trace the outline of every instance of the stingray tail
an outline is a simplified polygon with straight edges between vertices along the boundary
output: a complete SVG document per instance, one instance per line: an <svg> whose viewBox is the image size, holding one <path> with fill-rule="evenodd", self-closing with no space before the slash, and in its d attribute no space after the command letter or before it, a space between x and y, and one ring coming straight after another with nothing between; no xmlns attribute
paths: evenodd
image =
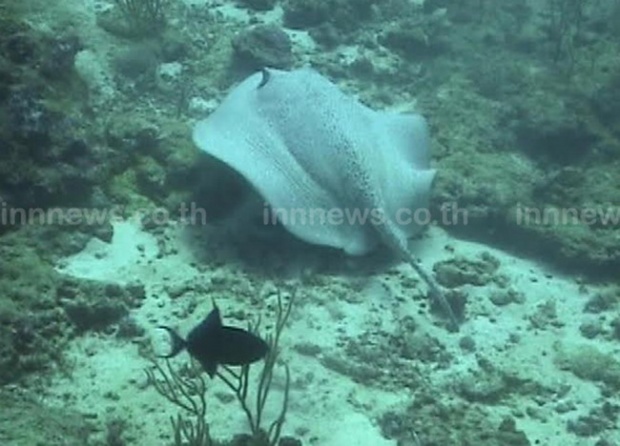
<svg viewBox="0 0 620 446"><path fill-rule="evenodd" d="M459 331L459 323L457 318L445 295L440 288L431 275L420 266L416 257L408 250L406 238L403 240L396 236L397 229L389 226L386 230L380 231L385 243L392 248L403 257L403 260L407 261L427 285L429 288L429 293L432 299L438 303L450 321L450 329L453 331ZM386 219L383 224L393 225L390 219Z"/></svg>
<svg viewBox="0 0 620 446"><path fill-rule="evenodd" d="M411 254L409 257L409 263L417 273L425 282L429 288L431 298L439 304L444 312L450 320L451 329L454 331L459 331L459 323L453 310L446 298L445 295L438 285L428 272L423 269L418 263L416 258Z"/></svg>
<svg viewBox="0 0 620 446"><path fill-rule="evenodd" d="M186 341L177 333L172 328L165 326L159 326L158 328L162 329L168 332L171 342L171 351L166 355L159 355L159 357L164 358L171 358L177 355L181 351L186 348Z"/></svg>

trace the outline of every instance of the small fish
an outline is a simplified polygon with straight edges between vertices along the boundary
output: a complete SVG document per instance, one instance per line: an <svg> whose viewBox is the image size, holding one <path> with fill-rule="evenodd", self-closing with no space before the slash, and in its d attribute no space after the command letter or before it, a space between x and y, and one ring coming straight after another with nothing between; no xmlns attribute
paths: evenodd
<svg viewBox="0 0 620 446"><path fill-rule="evenodd" d="M168 332L172 342L172 348L170 354L159 356L165 358L172 358L185 348L193 358L197 359L211 379L215 376L218 365L242 366L250 364L264 358L268 352L269 346L263 339L248 331L237 327L223 326L219 309L214 302L213 309L202 322L191 330L185 341L178 333L168 326L158 327Z"/></svg>

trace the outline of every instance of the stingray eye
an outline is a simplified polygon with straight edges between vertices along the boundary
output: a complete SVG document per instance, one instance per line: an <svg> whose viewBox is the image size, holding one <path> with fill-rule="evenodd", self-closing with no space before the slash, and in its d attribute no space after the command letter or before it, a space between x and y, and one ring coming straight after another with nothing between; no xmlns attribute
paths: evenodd
<svg viewBox="0 0 620 446"><path fill-rule="evenodd" d="M267 68L263 67L261 70L262 77L260 82L258 86L257 85L257 89L259 89L265 86L269 80L271 76L271 75Z"/></svg>

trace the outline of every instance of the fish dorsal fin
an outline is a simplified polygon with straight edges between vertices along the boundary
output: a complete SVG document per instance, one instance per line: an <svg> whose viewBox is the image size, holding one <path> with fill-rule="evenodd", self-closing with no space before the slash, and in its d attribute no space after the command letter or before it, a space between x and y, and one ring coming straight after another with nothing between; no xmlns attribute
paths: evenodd
<svg viewBox="0 0 620 446"><path fill-rule="evenodd" d="M189 333L187 342L190 347L194 346L195 342L201 342L199 340L212 339L217 332L221 329L222 323L220 313L218 308L214 307L212 311L203 319L203 321L199 324Z"/></svg>
<svg viewBox="0 0 620 446"><path fill-rule="evenodd" d="M217 329L221 328L222 324L220 312L219 308L214 303L213 308L213 310L208 314L203 323L207 325L211 328L213 329Z"/></svg>

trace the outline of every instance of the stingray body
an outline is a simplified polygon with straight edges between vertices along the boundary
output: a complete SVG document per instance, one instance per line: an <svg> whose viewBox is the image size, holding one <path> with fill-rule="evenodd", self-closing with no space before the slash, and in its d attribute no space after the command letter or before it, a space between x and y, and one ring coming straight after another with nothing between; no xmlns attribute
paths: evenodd
<svg viewBox="0 0 620 446"><path fill-rule="evenodd" d="M246 178L270 206L280 223L295 236L307 242L341 249L352 255L365 254L382 242L414 267L429 285L433 293L447 306L431 277L421 269L408 247L408 239L422 228L427 209L431 185L435 172L430 166L429 141L426 121L418 114L399 114L372 110L344 93L334 84L313 70L305 68L288 72L270 69L254 74L236 86L208 118L197 123L193 132L194 142L200 149L224 162Z"/></svg>

